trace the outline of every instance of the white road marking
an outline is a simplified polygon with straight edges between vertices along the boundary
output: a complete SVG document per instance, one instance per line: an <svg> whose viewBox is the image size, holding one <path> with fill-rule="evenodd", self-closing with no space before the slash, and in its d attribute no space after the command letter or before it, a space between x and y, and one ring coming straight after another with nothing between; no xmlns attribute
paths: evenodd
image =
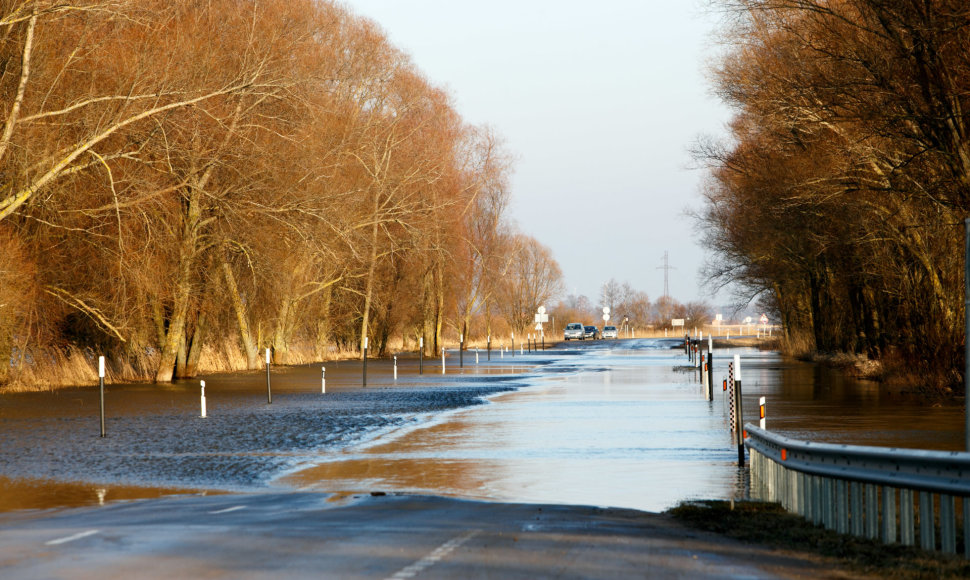
<svg viewBox="0 0 970 580"><path fill-rule="evenodd" d="M236 506L219 510L207 512L212 515L219 514L223 514L232 512L244 509L248 506L242 505Z"/></svg>
<svg viewBox="0 0 970 580"><path fill-rule="evenodd" d="M398 571L386 580L406 580L412 578L424 570L429 568L476 535L481 531L475 530L465 533L464 535L453 538L440 546L423 558Z"/></svg>
<svg viewBox="0 0 970 580"><path fill-rule="evenodd" d="M97 534L100 530L87 530L89 531L82 532L69 536L57 539L52 540L45 542L45 545L53 546L67 543Z"/></svg>

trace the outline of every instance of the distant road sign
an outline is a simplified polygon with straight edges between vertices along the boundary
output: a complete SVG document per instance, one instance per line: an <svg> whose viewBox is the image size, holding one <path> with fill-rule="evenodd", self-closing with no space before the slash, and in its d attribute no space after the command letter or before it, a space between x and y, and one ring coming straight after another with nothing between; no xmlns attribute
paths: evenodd
<svg viewBox="0 0 970 580"><path fill-rule="evenodd" d="M759 320L760 324L764 325L768 324L769 321L767 316L765 315L767 314L762 314Z"/></svg>
<svg viewBox="0 0 970 580"><path fill-rule="evenodd" d="M684 326L685 320L683 319L672 319L671 324L673 327Z"/></svg>
<svg viewBox="0 0 970 580"><path fill-rule="evenodd" d="M549 314L539 313L535 315L534 321L538 323L541 323L548 322Z"/></svg>
<svg viewBox="0 0 970 580"><path fill-rule="evenodd" d="M539 306L537 310L538 313L541 314L545 314L546 312L546 308L543 306Z"/></svg>
<svg viewBox="0 0 970 580"><path fill-rule="evenodd" d="M604 321L608 321L610 319L610 315L608 314L603 314L602 318L603 318Z"/></svg>
<svg viewBox="0 0 970 580"><path fill-rule="evenodd" d="M609 307L603 307L603 309L602 309L604 314L609 314L611 310Z"/></svg>

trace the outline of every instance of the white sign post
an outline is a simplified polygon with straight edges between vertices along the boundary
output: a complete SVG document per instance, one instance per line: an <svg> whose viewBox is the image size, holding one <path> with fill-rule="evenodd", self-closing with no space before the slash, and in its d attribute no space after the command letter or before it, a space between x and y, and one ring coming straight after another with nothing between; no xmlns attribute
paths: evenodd
<svg viewBox="0 0 970 580"><path fill-rule="evenodd" d="M539 306L535 315L534 320L536 323L534 327L535 330L538 331L538 335L542 338L544 346L544 333L543 324L549 321L549 317L544 306Z"/></svg>

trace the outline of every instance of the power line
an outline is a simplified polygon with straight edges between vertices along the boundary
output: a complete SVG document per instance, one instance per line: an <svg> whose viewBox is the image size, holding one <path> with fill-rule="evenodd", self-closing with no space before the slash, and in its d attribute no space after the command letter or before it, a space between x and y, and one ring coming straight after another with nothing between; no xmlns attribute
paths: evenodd
<svg viewBox="0 0 970 580"><path fill-rule="evenodd" d="M665 251L663 258L663 265L656 269L664 269L664 283L663 296L666 303L669 303L670 296L669 295L669 270L677 268L669 265L669 251Z"/></svg>

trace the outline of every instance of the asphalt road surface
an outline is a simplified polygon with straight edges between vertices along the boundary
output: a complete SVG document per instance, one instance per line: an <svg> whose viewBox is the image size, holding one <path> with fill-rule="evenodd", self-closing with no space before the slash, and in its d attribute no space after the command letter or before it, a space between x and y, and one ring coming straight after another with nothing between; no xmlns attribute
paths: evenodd
<svg viewBox="0 0 970 580"><path fill-rule="evenodd" d="M666 516L632 510L478 502L416 496L335 496L319 493L177 496L58 511L22 511L0 515L0 578L128 579L133 578L357 578L378 579L445 578L811 578L839 576L838 572L804 557L748 546L682 527Z"/></svg>

